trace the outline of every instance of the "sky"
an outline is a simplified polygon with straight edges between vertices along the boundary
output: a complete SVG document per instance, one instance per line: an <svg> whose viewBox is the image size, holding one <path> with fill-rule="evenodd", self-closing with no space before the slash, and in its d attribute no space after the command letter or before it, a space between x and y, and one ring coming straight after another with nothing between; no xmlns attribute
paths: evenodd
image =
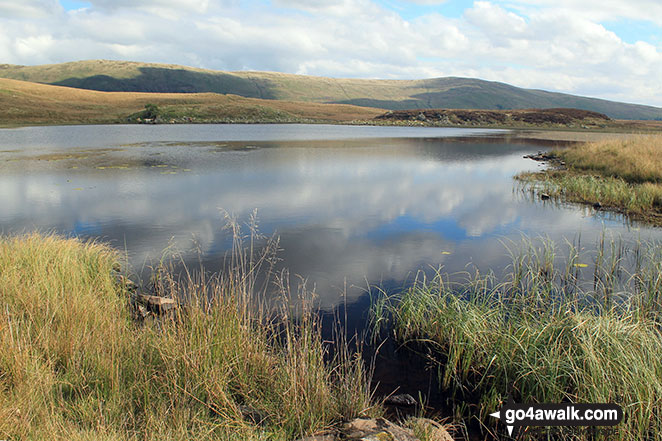
<svg viewBox="0 0 662 441"><path fill-rule="evenodd" d="M522 87L548 90L621 101L662 106L662 0L352 0L0 0L0 63L31 65L91 59L106 59L177 64L219 70L261 70L345 78L415 79L448 76L470 77L503 82Z"/></svg>

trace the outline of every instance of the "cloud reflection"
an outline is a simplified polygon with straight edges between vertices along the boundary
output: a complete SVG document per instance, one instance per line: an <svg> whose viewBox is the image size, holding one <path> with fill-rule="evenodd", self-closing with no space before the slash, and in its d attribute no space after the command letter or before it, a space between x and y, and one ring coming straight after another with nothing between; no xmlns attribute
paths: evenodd
<svg viewBox="0 0 662 441"><path fill-rule="evenodd" d="M459 140L392 138L350 141L254 143L256 148L242 149L242 145L151 145L110 152L100 159L106 163L131 162L129 169L97 169L86 163L77 169L68 168L66 162L35 169L26 175L6 168L0 179L0 224L5 232L34 228L104 238L122 250L125 245L135 267L157 260L166 246L173 245L181 250L191 250L193 238L202 249L206 267L217 270L228 245L221 209L244 219L257 208L262 233L281 235L283 266L307 278L309 287L315 286L323 307L339 302L341 292L349 285L348 299L358 298L366 284L382 281L396 285L414 276L417 270L443 265L448 272L463 271L469 262L484 269L503 268L507 263L502 238L517 239L522 232L572 238L579 230L600 231L599 223L574 208L553 207L524 199L513 192L512 175L522 170L535 168L536 164L522 158L523 153L538 150L538 146L485 139ZM171 174L161 174L165 168L152 167L155 160L166 165ZM192 251L186 255L194 265L198 259Z"/></svg>

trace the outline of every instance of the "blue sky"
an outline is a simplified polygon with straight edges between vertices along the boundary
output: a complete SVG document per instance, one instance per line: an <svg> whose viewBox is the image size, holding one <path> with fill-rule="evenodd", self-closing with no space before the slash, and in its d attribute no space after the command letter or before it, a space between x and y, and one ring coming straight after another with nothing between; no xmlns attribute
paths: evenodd
<svg viewBox="0 0 662 441"><path fill-rule="evenodd" d="M476 77L520 86L662 106L662 3L658 0L275 0L27 0L0 0L0 63L39 64L98 58L179 64L219 70L264 70L337 77L382 78L425 78L443 76Z"/></svg>

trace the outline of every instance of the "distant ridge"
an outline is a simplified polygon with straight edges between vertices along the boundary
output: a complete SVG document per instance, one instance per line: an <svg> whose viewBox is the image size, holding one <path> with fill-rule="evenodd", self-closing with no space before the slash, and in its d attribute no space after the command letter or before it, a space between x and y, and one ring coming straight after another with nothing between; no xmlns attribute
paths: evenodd
<svg viewBox="0 0 662 441"><path fill-rule="evenodd" d="M268 72L229 72L199 69L175 65L102 60L89 60L58 64L34 66L0 65L0 77L47 84L102 91L178 93L194 93L209 92L237 95L252 98L320 103L336 103L395 110L444 108L451 109L487 109L492 110L544 108L573 108L602 113L616 119L662 120L662 108L632 104L517 87L503 83L466 78L449 77L419 80L386 80L340 79Z"/></svg>

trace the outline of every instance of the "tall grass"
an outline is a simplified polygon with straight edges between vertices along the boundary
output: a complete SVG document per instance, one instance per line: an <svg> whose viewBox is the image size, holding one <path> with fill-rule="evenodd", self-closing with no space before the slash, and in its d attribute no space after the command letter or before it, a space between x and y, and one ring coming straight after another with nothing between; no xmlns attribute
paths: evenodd
<svg viewBox="0 0 662 441"><path fill-rule="evenodd" d="M653 216L662 211L662 185L648 182L641 184L631 184L620 178L570 174L562 172L551 172L544 174L520 175L520 179L532 184L535 191L539 193L546 193L552 197L564 199L569 202L592 204L599 202L604 207L617 209L640 218L647 216Z"/></svg>
<svg viewBox="0 0 662 441"><path fill-rule="evenodd" d="M251 257L250 246L238 238L235 264L229 271L214 278L188 276L176 281L169 272L161 272L158 281L162 294L187 300L171 317L134 322L125 287L118 285L111 269L119 256L105 245L52 236L34 234L0 239L0 439L290 439L326 429L342 419L372 412L368 379L360 357L352 357L340 347L330 361L320 335L319 322L307 308L295 320L256 305L254 278L262 256Z"/></svg>
<svg viewBox="0 0 662 441"><path fill-rule="evenodd" d="M475 416L486 427L495 424L487 415L499 409L509 394L518 402L550 402L615 403L624 407L625 419L617 428L617 434L604 434L602 439L641 440L662 438L662 335L660 330L662 306L662 259L659 246L654 245L628 250L617 241L601 241L590 265L571 244L563 263L558 255L558 246L548 241L536 245L529 241L511 250L512 264L504 280L489 276L474 276L461 283L451 283L447 277L439 274L432 280L424 281L398 296L384 299L374 309L382 326L388 322L396 339L424 351L437 367L441 386L447 392L460 420ZM590 435L569 429L555 432L554 439L592 439Z"/></svg>
<svg viewBox="0 0 662 441"><path fill-rule="evenodd" d="M662 135L641 135L618 139L613 139L583 144L576 147L554 152L556 156L566 164L568 170L537 173L525 173L518 176L530 190L573 202L592 204L599 203L601 207L621 211L638 219L642 219L657 223L662 223Z"/></svg>
<svg viewBox="0 0 662 441"><path fill-rule="evenodd" d="M573 169L595 172L606 177L618 177L629 183L642 183L647 182L662 183L662 135L657 134L653 135L642 135L625 138L606 140L585 144L578 148L567 149L559 152L559 156Z"/></svg>

